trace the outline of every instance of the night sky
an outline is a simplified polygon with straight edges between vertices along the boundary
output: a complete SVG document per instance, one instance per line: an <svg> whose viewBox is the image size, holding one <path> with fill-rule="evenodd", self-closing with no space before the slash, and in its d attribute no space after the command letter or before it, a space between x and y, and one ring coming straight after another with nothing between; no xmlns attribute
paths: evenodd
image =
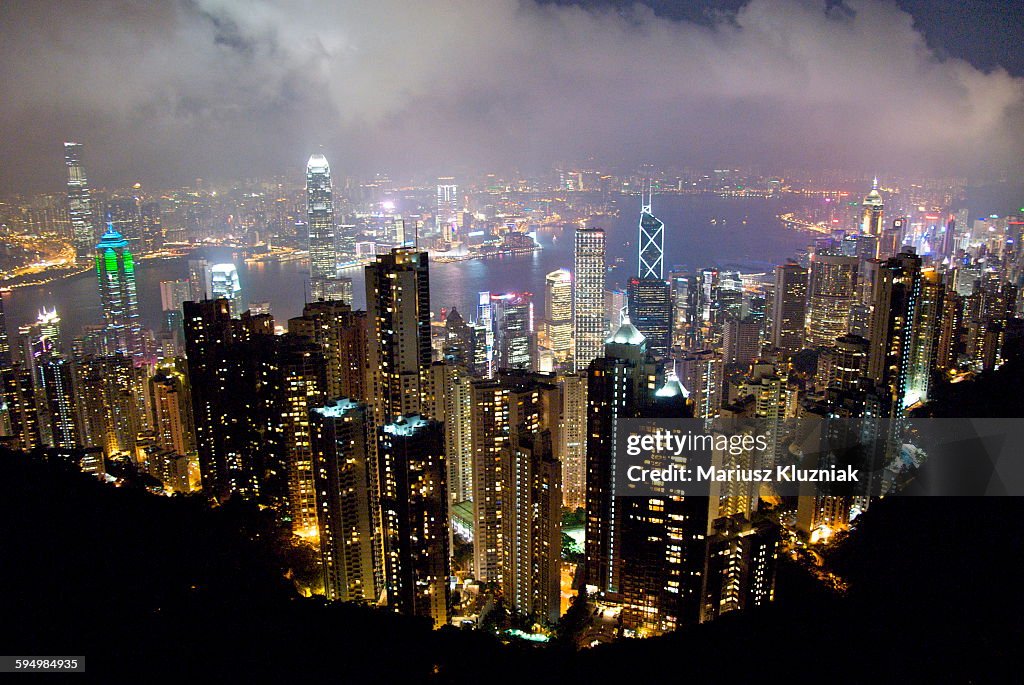
<svg viewBox="0 0 1024 685"><path fill-rule="evenodd" d="M536 171L592 158L600 165L669 164L688 166L756 164L773 170L800 167L992 177L1021 173L1024 145L1024 3L877 1L830 3L795 0L752 0L748 2L542 3L526 0L379 1L375 2L190 0L145 4L99 0L88 2L6 2L0 5L0 193L60 189L62 140L85 143L85 162L95 185L140 181L149 186L262 175L301 168L308 154L322 145L337 173L454 174L481 169Z"/></svg>

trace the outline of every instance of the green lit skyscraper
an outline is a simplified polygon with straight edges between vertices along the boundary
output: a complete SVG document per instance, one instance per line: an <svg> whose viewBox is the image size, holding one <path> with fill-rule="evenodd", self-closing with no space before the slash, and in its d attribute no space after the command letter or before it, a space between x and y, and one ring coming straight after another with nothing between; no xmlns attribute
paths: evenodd
<svg viewBox="0 0 1024 685"><path fill-rule="evenodd" d="M143 350L136 285L134 257L128 247L128 241L108 223L108 228L96 246L95 258L108 348L110 353L122 353L138 360L143 354Z"/></svg>

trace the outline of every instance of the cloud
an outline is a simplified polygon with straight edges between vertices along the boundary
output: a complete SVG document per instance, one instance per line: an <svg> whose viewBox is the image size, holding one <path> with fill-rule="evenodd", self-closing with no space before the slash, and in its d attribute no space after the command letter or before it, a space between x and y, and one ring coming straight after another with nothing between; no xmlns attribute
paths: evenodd
<svg viewBox="0 0 1024 685"><path fill-rule="evenodd" d="M960 60L937 58L907 15L889 2L857 0L841 6L797 0L755 0L708 26L659 17L642 5L618 11L517 0L449 0L445 2L286 0L204 0L146 5L98 0L61 4L59 16L33 4L5 3L0 12L0 82L7 84L0 108L0 126L13 133L0 142L0 188L27 183L53 187L59 176L60 140L84 141L93 175L112 182L139 178L157 183L203 176L251 176L300 167L307 153L322 143L335 169L353 174L376 170L435 173L464 168L542 168L557 161L592 157L606 163L634 164L646 160L680 166L725 163L964 173L1016 171L1024 154L1024 81L998 69L985 73Z"/></svg>

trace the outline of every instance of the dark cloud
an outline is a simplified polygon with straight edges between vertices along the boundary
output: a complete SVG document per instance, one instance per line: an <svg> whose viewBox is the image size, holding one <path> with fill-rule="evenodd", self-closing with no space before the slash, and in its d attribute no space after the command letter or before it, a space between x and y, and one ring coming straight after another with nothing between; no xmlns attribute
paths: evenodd
<svg viewBox="0 0 1024 685"><path fill-rule="evenodd" d="M963 60L938 56L908 15L892 3L864 0L838 4L797 0L752 0L729 14L704 13L698 22L663 17L644 5L588 7L517 0L452 0L448 2L377 2L200 0L139 5L111 0L50 5L7 2L0 9L0 123L7 134L0 141L0 188L56 187L60 177L60 141L72 138L86 144L90 173L104 183L138 179L154 184L204 177L251 176L300 167L308 152L321 143L338 171L439 172L468 165L527 168L591 156L611 162L749 163L994 174L1016 169L1024 155L1024 82L999 67L980 69Z"/></svg>

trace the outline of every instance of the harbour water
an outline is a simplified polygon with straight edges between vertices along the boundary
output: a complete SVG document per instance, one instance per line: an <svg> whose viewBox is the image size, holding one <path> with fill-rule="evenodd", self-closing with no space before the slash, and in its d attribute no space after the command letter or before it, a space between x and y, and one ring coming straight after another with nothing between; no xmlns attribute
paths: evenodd
<svg viewBox="0 0 1024 685"><path fill-rule="evenodd" d="M746 198L726 198L710 195L655 195L654 211L666 224L666 268L695 269L710 266L753 272L765 271L809 245L814 236L785 228L775 217L814 200ZM533 291L537 316L542 315L544 275L554 270L573 267L573 226L544 229L536 236L543 249L531 253L430 265L432 310L456 306L467 314L473 311L478 292ZM101 322L96 276L91 272L76 277L7 293L4 298L9 330L14 333L19 325L34 320L39 309L56 307L62 319L65 340L79 334L85 325ZM198 253L213 262L233 261L238 268L241 282L243 303L270 301L274 318L281 323L301 313L305 295L308 265L304 262L266 262L249 265L227 248L204 248ZM609 287L621 287L636 270L636 228L639 212L639 197L623 196L617 202L618 215L602 216L592 224L608 231ZM136 271L141 314L145 326L158 330L162 324L159 282L187 278L187 257L164 260L141 260ZM356 307L365 307L362 269L348 273L354 280Z"/></svg>

